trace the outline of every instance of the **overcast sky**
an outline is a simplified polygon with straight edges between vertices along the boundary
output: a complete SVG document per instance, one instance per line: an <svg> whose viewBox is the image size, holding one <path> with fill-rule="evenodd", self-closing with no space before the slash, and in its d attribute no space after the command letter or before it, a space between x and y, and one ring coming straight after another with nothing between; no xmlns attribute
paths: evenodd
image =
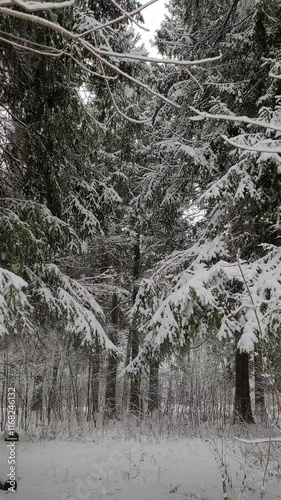
<svg viewBox="0 0 281 500"><path fill-rule="evenodd" d="M165 10L165 2L168 0L158 0L158 1L145 9L142 12L145 22L145 27L151 31L147 32L137 29L141 36L148 50L153 56L157 55L157 49L150 46L150 40L153 39L155 30L159 28L161 23L164 18ZM143 5L148 0L140 0Z"/></svg>

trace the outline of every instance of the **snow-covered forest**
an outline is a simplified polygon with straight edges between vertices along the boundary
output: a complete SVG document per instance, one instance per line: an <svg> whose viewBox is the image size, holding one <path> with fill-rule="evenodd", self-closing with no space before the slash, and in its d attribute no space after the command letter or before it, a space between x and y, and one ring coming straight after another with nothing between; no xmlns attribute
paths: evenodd
<svg viewBox="0 0 281 500"><path fill-rule="evenodd" d="M142 13L158 0L143 2L132 0L0 0L0 423L3 436L0 458L0 490L5 484L8 465L5 437L10 430L9 410L14 390L15 429L21 438L17 445L17 496L23 500L101 499L110 496L113 500L218 499L281 499L281 8L281 0L167 0L165 18L153 37L158 56L151 56L141 34L146 27Z"/></svg>

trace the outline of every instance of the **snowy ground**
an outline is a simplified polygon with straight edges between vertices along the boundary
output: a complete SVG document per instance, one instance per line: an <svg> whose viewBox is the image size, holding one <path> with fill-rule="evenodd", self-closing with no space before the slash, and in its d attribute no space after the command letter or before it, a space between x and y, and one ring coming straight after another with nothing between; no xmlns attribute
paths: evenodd
<svg viewBox="0 0 281 500"><path fill-rule="evenodd" d="M217 500L223 498L220 464L222 455L227 466L228 488L228 498L253 500L260 499L266 458L267 444L256 453L253 446L241 445L231 439L224 440L223 447L220 439L201 439L197 438L173 440L163 440L157 443L152 443L120 440L107 437L102 440L88 442L53 441L27 442L20 441L17 445L17 473L19 477L18 493L0 492L0 499L8 500L7 494L14 495L19 500L99 500L103 499L114 500L177 500L202 499ZM269 466L263 500L281 498L281 480L278 476L278 464L280 457L280 444L277 443L277 457ZM5 441L1 441L0 472L7 471L7 450Z"/></svg>

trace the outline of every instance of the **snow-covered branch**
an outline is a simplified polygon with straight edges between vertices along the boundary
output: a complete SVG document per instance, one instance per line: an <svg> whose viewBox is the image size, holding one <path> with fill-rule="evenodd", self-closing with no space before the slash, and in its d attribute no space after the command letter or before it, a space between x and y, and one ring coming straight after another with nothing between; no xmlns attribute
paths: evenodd
<svg viewBox="0 0 281 500"><path fill-rule="evenodd" d="M99 23L99 25L89 29L81 34L81 36L85 37L87 35L100 30L106 28L111 25L122 21L123 20L129 15L130 17L131 18L145 9L151 5L157 2L159 0L149 0L149 1L137 8L130 12L106 22L107 23Z"/></svg>
<svg viewBox="0 0 281 500"><path fill-rule="evenodd" d="M198 117L202 117L200 118L204 119L221 120L247 124L252 125L256 127L259 127L276 131L281 132L281 127L268 122L252 119L246 116L225 115L221 114L211 114L207 112L203 112L191 106L189 108L198 116L192 117L190 117L190 120L198 120Z"/></svg>
<svg viewBox="0 0 281 500"><path fill-rule="evenodd" d="M109 61L101 57L95 50L93 46L89 46L89 44L88 43L88 48L96 57L98 59L107 66L115 71L116 73L121 75L134 83L138 86L141 87L162 100L173 106L178 107L179 107L179 105L167 98L161 94L154 90L146 84L139 80L126 73ZM82 40L84 46L87 42Z"/></svg>
<svg viewBox="0 0 281 500"><path fill-rule="evenodd" d="M67 0L59 2L38 2L34 1L16 0L7 1L3 0L5 1L0 1L0 6L18 6L25 10L29 12L42 11L57 9L66 8L71 6L74 4L74 0Z"/></svg>
<svg viewBox="0 0 281 500"><path fill-rule="evenodd" d="M112 102L113 106L118 114L124 118L128 121L132 123L138 124L142 124L150 122L151 119L150 118L142 120L135 119L129 116L120 110L119 106L118 105L110 88L110 86L107 80L106 79L106 84L107 90ZM103 76L105 77L105 72L101 61L100 64Z"/></svg>
<svg viewBox="0 0 281 500"><path fill-rule="evenodd" d="M215 56L211 58L207 58L198 60L182 60L184 61L173 59L165 59L153 58L132 53L124 54L126 53L119 53L101 50L95 47L96 52L101 55L108 56L121 59L126 60L138 61L148 63L169 65L184 66L195 66L218 61L222 58L222 54Z"/></svg>
<svg viewBox="0 0 281 500"><path fill-rule="evenodd" d="M256 145L251 145L244 143L240 143L233 139L231 139L224 135L221 135L222 139L233 147L244 150L258 153L281 154L281 147L268 146L268 147L262 145L262 141L259 145L259 143Z"/></svg>
<svg viewBox="0 0 281 500"><path fill-rule="evenodd" d="M111 3L116 7L117 7L120 12L128 19L140 29L144 30L145 31L149 32L149 29L144 27L145 26L140 25L133 17L130 13L126 12L119 3L114 0L111 0Z"/></svg>
<svg viewBox="0 0 281 500"><path fill-rule="evenodd" d="M281 80L281 75L277 75L272 73L271 71L269 74L269 75L271 78Z"/></svg>
<svg viewBox="0 0 281 500"><path fill-rule="evenodd" d="M138 85L145 89L152 94L177 107L178 105L155 91L149 86L134 78L121 70L118 65L108 60L108 58L133 61L154 64L184 66L196 66L220 60L222 56L221 54L215 57L191 61L187 60L165 59L153 58L136 53L125 53L102 49L90 42L86 41L84 37L93 31L104 28L108 23L83 32L78 34L67 29L62 25L45 18L37 16L28 12L19 11L9 7L17 5L21 7L25 6L25 10L30 11L49 9L60 7L66 7L72 5L73 0L67 0L66 2L54 3L26 2L22 0L16 0L15 2L9 3L0 3L0 14L13 17L43 26L71 41L75 45L81 47L93 56L101 63L109 67L116 73L123 76ZM1 41L12 45L18 48L24 49L35 53L42 54L54 57L69 56L68 52L64 50L57 50L52 47L48 50L43 50L39 47L32 47L32 42L27 40L13 41L8 38L2 37ZM153 0L144 5L140 8L135 10L130 13L124 12L122 16L112 21L116 22L129 17L130 20L134 15L157 0ZM83 63L72 55L70 56L80 67ZM106 78L104 74L96 74L102 78ZM13 35L8 33L6 36Z"/></svg>
<svg viewBox="0 0 281 500"><path fill-rule="evenodd" d="M83 44L84 48L93 53L114 58L118 58L122 60L131 60L159 64L185 66L190 66L199 65L211 62L215 62L221 59L222 54L211 58L202 59L193 61L189 60L180 61L175 59L162 59L152 58L132 53L121 53L110 51L101 50L90 43L83 40L85 33L77 34L64 28L64 27L57 23L55 23L44 18L26 13L9 9L4 7L0 7L0 14L11 16L44 26L62 35L66 38ZM92 48L94 52L91 51Z"/></svg>
<svg viewBox="0 0 281 500"><path fill-rule="evenodd" d="M0 268L0 335L7 334L10 326L14 329L14 323L17 318L22 318L24 309L31 308L27 296L24 292L24 290L27 286L26 281L12 272L2 268Z"/></svg>

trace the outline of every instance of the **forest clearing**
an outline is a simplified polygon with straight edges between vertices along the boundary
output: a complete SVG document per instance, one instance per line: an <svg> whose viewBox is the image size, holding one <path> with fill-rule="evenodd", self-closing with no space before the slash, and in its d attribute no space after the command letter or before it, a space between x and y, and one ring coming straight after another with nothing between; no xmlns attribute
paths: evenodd
<svg viewBox="0 0 281 500"><path fill-rule="evenodd" d="M22 500L52 499L65 500L79 500L108 498L113 500L138 500L187 499L214 500L218 498L249 499L261 499L262 490L264 500L280 498L281 477L280 468L281 441L272 444L272 452L266 480L264 482L264 472L269 444L243 444L229 437L212 436L210 429L202 429L202 437L166 438L157 435L156 427L150 434L136 429L134 424L126 429L121 424L113 429L104 429L100 432L89 433L84 439L79 433L70 440L60 439L52 440L19 442L17 450L18 458L19 490L15 495ZM5 467L5 458L1 452L1 468ZM223 497L223 485L222 478L224 478L227 495ZM6 498L4 492L0 498ZM131 438L136 431L135 439Z"/></svg>

